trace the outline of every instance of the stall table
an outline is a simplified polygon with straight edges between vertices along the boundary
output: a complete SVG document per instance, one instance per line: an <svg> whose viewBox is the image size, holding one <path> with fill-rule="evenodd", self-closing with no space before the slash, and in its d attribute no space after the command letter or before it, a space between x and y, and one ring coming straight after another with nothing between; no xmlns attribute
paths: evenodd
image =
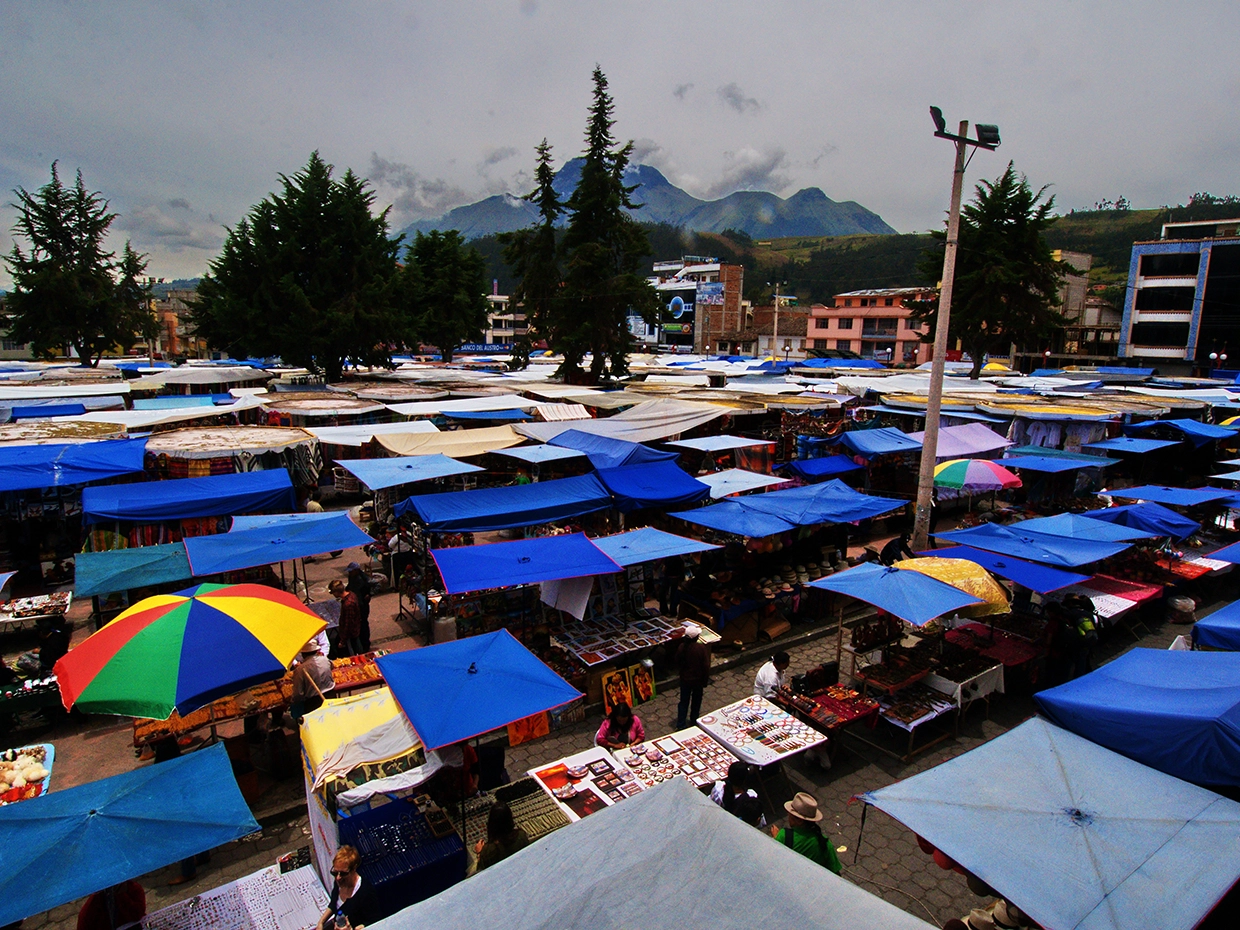
<svg viewBox="0 0 1240 930"><path fill-rule="evenodd" d="M40 619L63 617L67 613L72 603L72 593L65 591L31 597L14 599L0 606L0 632L34 627Z"/></svg>
<svg viewBox="0 0 1240 930"><path fill-rule="evenodd" d="M550 796L558 802L565 815L574 822L641 791L644 787L632 771L603 747L594 747L548 765L528 772Z"/></svg>
<svg viewBox="0 0 1240 930"><path fill-rule="evenodd" d="M330 898L310 865L284 873L275 865L147 915L139 924L142 930L308 930L315 927Z"/></svg>
<svg viewBox="0 0 1240 930"><path fill-rule="evenodd" d="M632 770L643 787L650 788L671 778L682 777L698 788L710 788L717 781L726 779L728 769L736 758L731 752L698 727L694 726L615 752L616 758Z"/></svg>
<svg viewBox="0 0 1240 930"><path fill-rule="evenodd" d="M988 718L990 694L1003 693L1005 689L1004 667L1002 663L998 663L993 666L962 681L956 681L951 677L932 672L922 682L932 690L947 696L954 702L958 711L962 713L976 700L986 701Z"/></svg>
<svg viewBox="0 0 1240 930"><path fill-rule="evenodd" d="M957 703L922 683L905 688L897 694L887 694L880 699L879 717L908 735L904 754L895 752L853 730L848 731L850 736L906 763L916 756L943 741L955 737L959 717ZM915 741L919 730L948 714L953 715L953 728L918 746Z"/></svg>
<svg viewBox="0 0 1240 930"><path fill-rule="evenodd" d="M563 811L559 802L544 791L539 781L527 776L466 801L465 821L466 825L466 847L472 852L478 841L487 839L487 822L490 809L498 801L503 801L511 811L515 826L523 830L531 843L556 830L569 825L570 821Z"/></svg>
<svg viewBox="0 0 1240 930"><path fill-rule="evenodd" d="M17 715L47 708L62 707L62 700L56 676L52 675L45 678L26 681L17 681L5 686L0 696L0 717Z"/></svg>
<svg viewBox="0 0 1240 930"><path fill-rule="evenodd" d="M994 660L1009 669L1024 665L1044 654L1044 650L1018 635L989 627L979 622L970 622L945 633L946 641Z"/></svg>
<svg viewBox="0 0 1240 930"><path fill-rule="evenodd" d="M864 697L856 691L836 684L820 691L806 695L797 695L787 689L778 689L771 699L773 703L796 715L820 731L831 734L858 720L868 721L871 726L875 723L879 710L878 701Z"/></svg>
<svg viewBox="0 0 1240 930"><path fill-rule="evenodd" d="M46 793L49 789L55 753L53 744L43 743L7 750L0 754L0 775L15 774L26 771L33 765L41 766L46 773L41 779L16 787L10 787L11 778L0 779L0 806L31 799Z"/></svg>
<svg viewBox="0 0 1240 930"><path fill-rule="evenodd" d="M724 746L740 760L762 766L778 762L826 741L825 736L764 698L751 696L699 717L697 724L706 733Z"/></svg>

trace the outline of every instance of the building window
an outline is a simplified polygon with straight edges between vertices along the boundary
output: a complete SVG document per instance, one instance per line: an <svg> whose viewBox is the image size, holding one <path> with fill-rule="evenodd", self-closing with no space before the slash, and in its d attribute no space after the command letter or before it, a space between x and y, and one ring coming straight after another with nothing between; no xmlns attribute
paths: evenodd
<svg viewBox="0 0 1240 930"><path fill-rule="evenodd" d="M1140 275L1153 277L1164 276L1197 276L1200 262L1200 251L1189 253L1155 254L1142 255L1140 259Z"/></svg>
<svg viewBox="0 0 1240 930"><path fill-rule="evenodd" d="M845 351L852 351L852 343L848 340L836 340L835 346L836 350Z"/></svg>
<svg viewBox="0 0 1240 930"><path fill-rule="evenodd" d="M862 336L895 335L897 320L894 318L871 318L863 320L862 332Z"/></svg>
<svg viewBox="0 0 1240 930"><path fill-rule="evenodd" d="M852 298L847 298L849 299L845 299L843 306L850 307L854 306Z"/></svg>
<svg viewBox="0 0 1240 930"><path fill-rule="evenodd" d="M843 330L851 330L853 327L853 318L837 318L837 328Z"/></svg>
<svg viewBox="0 0 1240 930"><path fill-rule="evenodd" d="M0 340L0 349L7 351L21 351L26 348L26 344L13 341L13 340L5 338L6 339Z"/></svg>
<svg viewBox="0 0 1240 930"><path fill-rule="evenodd" d="M894 298L886 298L884 302L884 306L890 307L894 306Z"/></svg>
<svg viewBox="0 0 1240 930"><path fill-rule="evenodd" d="M905 329L914 332L920 332L922 326L921 322L910 318L905 320Z"/></svg>
<svg viewBox="0 0 1240 930"><path fill-rule="evenodd" d="M831 321L827 318L817 318L815 321L815 329L822 330L827 330Z"/></svg>
<svg viewBox="0 0 1240 930"><path fill-rule="evenodd" d="M828 349L828 340L824 339L813 339L813 349L821 349L823 350Z"/></svg>

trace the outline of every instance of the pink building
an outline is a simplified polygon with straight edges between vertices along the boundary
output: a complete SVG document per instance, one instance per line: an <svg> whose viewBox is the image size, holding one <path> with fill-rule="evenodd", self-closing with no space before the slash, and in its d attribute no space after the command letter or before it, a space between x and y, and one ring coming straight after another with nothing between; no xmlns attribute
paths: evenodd
<svg viewBox="0 0 1240 930"><path fill-rule="evenodd" d="M934 298L937 292L933 287L859 290L835 295L833 307L817 304L811 308L807 338L808 349L841 350L893 365L919 365L931 359L933 346L919 341L926 328L912 322L910 303Z"/></svg>

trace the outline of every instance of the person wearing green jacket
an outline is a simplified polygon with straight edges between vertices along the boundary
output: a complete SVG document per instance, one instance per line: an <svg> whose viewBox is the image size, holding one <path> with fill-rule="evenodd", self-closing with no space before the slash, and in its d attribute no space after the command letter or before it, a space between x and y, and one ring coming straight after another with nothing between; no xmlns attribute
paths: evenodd
<svg viewBox="0 0 1240 930"><path fill-rule="evenodd" d="M777 841L838 875L843 871L834 846L818 826L824 817L815 798L806 792L798 792L792 800L785 803L784 807L788 814L788 826L782 829L772 828L772 834Z"/></svg>

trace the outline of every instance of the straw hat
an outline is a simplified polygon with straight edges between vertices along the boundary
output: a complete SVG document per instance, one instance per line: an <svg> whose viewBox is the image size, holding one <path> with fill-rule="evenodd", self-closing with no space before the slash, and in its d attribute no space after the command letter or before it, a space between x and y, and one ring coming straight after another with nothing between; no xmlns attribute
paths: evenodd
<svg viewBox="0 0 1240 930"><path fill-rule="evenodd" d="M773 591L770 587L764 587L761 592L764 597L768 599L773 599L775 595Z"/></svg>
<svg viewBox="0 0 1240 930"><path fill-rule="evenodd" d="M316 654L320 652L320 647L317 641L312 639L304 644L299 651L301 655Z"/></svg>
<svg viewBox="0 0 1240 930"><path fill-rule="evenodd" d="M1024 914L1019 908L1001 898L995 905L992 912L992 916L995 926L1004 930L1018 930L1026 924L1027 920Z"/></svg>
<svg viewBox="0 0 1240 930"><path fill-rule="evenodd" d="M792 585L786 582L780 585L780 591L786 593L792 593L793 591Z"/></svg>
<svg viewBox="0 0 1240 930"><path fill-rule="evenodd" d="M996 924L991 914L988 910L981 908L973 908L963 922L972 930L996 930Z"/></svg>
<svg viewBox="0 0 1240 930"><path fill-rule="evenodd" d="M820 822L823 818L823 813L819 809L817 800L811 795L805 792L798 792L791 801L785 802L784 806L786 811L802 820L810 822Z"/></svg>

